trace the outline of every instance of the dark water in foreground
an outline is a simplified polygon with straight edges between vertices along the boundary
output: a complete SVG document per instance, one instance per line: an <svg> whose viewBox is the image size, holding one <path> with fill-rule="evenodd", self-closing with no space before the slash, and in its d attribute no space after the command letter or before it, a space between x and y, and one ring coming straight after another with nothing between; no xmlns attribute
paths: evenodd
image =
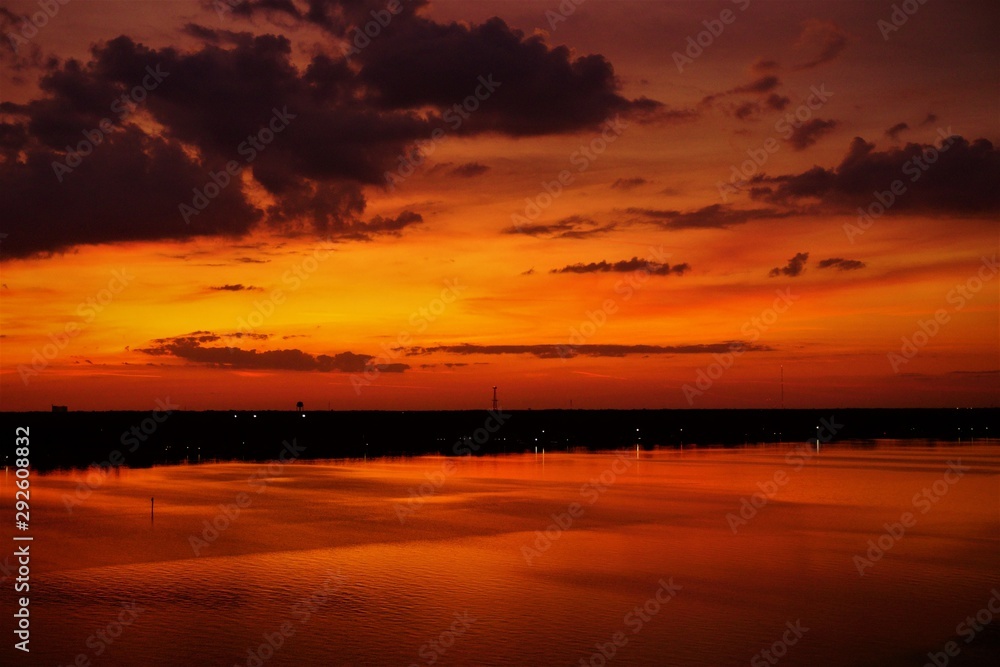
<svg viewBox="0 0 1000 667"><path fill-rule="evenodd" d="M1000 648L996 624L979 632L961 623L987 607L1000 580L1000 446L884 447L867 451L832 447L813 457L782 448L610 454L566 454L470 459L420 458L394 461L181 466L121 472L98 483L86 499L85 473L59 473L32 479L31 655L12 650L12 577L3 582L3 664L120 665L581 665L769 665L761 650L781 665L921 665L953 639L959 652L953 664L993 664ZM13 475L4 478L2 520L13 526ZM884 555L865 553L881 538ZM155 523L149 518L149 497L156 496ZM68 512L66 498L81 499Z"/></svg>

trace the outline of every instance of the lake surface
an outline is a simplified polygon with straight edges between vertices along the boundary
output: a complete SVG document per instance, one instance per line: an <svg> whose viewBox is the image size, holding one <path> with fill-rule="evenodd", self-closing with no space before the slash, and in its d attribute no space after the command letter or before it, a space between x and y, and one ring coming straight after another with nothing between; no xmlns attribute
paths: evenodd
<svg viewBox="0 0 1000 667"><path fill-rule="evenodd" d="M954 640L961 654L949 664L988 664L1000 647L995 624L963 635L963 620L987 608L1000 582L1000 446L918 446L890 443L874 448L826 447L819 455L789 445L743 449L536 455L270 464L210 464L121 471L106 477L80 471L32 477L31 655L12 650L10 613L5 613L3 664L186 665L770 665L762 650L782 665L921 665ZM3 477L3 521L13 526L13 474ZM4 610L13 609L11 577L3 583Z"/></svg>

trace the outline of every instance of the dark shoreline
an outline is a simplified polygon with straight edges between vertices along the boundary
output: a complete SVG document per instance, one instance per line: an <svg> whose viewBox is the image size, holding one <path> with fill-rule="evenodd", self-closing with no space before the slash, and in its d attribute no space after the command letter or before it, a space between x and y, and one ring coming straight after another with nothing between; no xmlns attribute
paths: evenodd
<svg viewBox="0 0 1000 667"><path fill-rule="evenodd" d="M484 410L456 411L187 411L159 412L145 411L0 413L5 432L11 437L4 464L12 465L15 427L26 426L30 428L31 464L34 469L85 468L94 465L125 465L132 468L210 460L263 461L277 458L288 441L301 450L302 459L352 459L430 454L455 455L533 452L536 445L549 451L572 449L598 450L709 445L726 447L775 442L801 443L808 442L871 441L883 439L953 441L1000 437L1000 408L956 409L856 409L758 410L531 410L494 413Z"/></svg>

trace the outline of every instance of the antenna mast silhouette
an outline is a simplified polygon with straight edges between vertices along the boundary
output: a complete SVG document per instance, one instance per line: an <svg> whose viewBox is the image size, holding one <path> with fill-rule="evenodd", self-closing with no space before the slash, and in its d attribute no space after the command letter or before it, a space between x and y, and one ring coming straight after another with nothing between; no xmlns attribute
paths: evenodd
<svg viewBox="0 0 1000 667"><path fill-rule="evenodd" d="M497 413L498 409L497 386L493 386L492 412L493 411Z"/></svg>

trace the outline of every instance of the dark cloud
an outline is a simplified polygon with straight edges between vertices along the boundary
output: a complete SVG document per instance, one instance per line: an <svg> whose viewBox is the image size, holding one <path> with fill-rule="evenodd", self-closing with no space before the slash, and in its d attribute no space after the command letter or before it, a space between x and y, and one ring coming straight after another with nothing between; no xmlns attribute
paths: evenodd
<svg viewBox="0 0 1000 667"><path fill-rule="evenodd" d="M230 338L242 339L243 338L255 340L268 340L272 335L246 331L239 331L230 334L226 334L225 337Z"/></svg>
<svg viewBox="0 0 1000 667"><path fill-rule="evenodd" d="M788 140L795 150L802 150L814 144L824 135L832 131L839 124L834 120L826 120L815 118L798 125L794 128L791 135Z"/></svg>
<svg viewBox="0 0 1000 667"><path fill-rule="evenodd" d="M818 52L811 58L805 62L796 66L798 70L810 69L835 59L847 46L849 42L849 35L832 22L815 19L808 19L803 24L803 28L796 43L797 48L802 51L811 50L818 48Z"/></svg>
<svg viewBox="0 0 1000 667"><path fill-rule="evenodd" d="M764 103L769 109L776 111L781 111L785 109L791 101L789 97L779 95L773 93L767 97Z"/></svg>
<svg viewBox="0 0 1000 667"><path fill-rule="evenodd" d="M783 275L791 277L798 277L805 269L805 265L810 254L806 252L804 253L798 253L790 259L785 267L774 268L768 273L769 277L777 277Z"/></svg>
<svg viewBox="0 0 1000 667"><path fill-rule="evenodd" d="M562 238L569 239L582 239L606 234L616 228L615 223L601 224L585 216L573 215L550 224L542 224L544 223L506 227L500 231L504 234L523 234L536 237L542 237L552 239Z"/></svg>
<svg viewBox="0 0 1000 667"><path fill-rule="evenodd" d="M722 229L758 220L773 219L788 217L794 213L773 209L758 209L742 210L719 204L714 204L693 211L685 212L674 210L653 209L632 207L625 209L626 213L639 216L666 229Z"/></svg>
<svg viewBox="0 0 1000 667"><path fill-rule="evenodd" d="M768 75L759 78L747 84L730 89L726 94L760 93L761 94L771 92L780 85L780 79L776 76L772 75Z"/></svg>
<svg viewBox="0 0 1000 667"><path fill-rule="evenodd" d="M210 286L209 289L215 291L230 291L234 292L243 291L259 291L263 288L252 286L246 286L242 284L227 284L219 286Z"/></svg>
<svg viewBox="0 0 1000 667"><path fill-rule="evenodd" d="M840 271L857 270L866 268L866 264L859 260L852 260L840 258L830 258L822 260L818 263L818 268L822 269L827 268L834 268Z"/></svg>
<svg viewBox="0 0 1000 667"><path fill-rule="evenodd" d="M235 238L249 231L261 218L262 212L244 198L238 188L232 187L222 191L198 219L197 232L185 223L178 211L178 203L191 201L193 188L204 187L208 175L185 154L180 146L131 128L109 135L60 185L53 174L52 162L63 159L62 155L37 143L25 149L23 163L10 156L0 162L0 203L9 235L4 245L4 259L66 251L75 245L143 240L186 239L196 235L210 235Z"/></svg>
<svg viewBox="0 0 1000 667"><path fill-rule="evenodd" d="M646 98L628 99L619 94L619 85L611 63L599 54L574 57L567 47L549 48L540 36L528 36L495 17L481 24L440 23L415 15L397 17L355 57L360 64L360 79L374 104L386 110L411 110L429 106L452 111L446 119L466 132L490 131L525 136L574 131L595 127L617 113L647 120L681 118L690 112L669 109L660 102ZM477 107L475 113L465 114L454 107L478 91L487 100L469 100Z"/></svg>
<svg viewBox="0 0 1000 667"><path fill-rule="evenodd" d="M378 12L386 9L387 2L383 0L200 0L205 9L219 14L220 18L229 16L251 19L263 18L279 26L295 23L306 23L315 25L337 36L345 36L350 28L361 25L373 19L372 12ZM392 20L402 20L413 15L428 4L430 0L402 0L398 6L399 13Z"/></svg>
<svg viewBox="0 0 1000 667"><path fill-rule="evenodd" d="M921 126L929 125L936 123L939 119L937 115L932 112L928 113L924 120L921 122Z"/></svg>
<svg viewBox="0 0 1000 667"><path fill-rule="evenodd" d="M572 264L559 269L552 269L549 273L577 273L622 272L647 271L652 275L675 275L680 276L691 269L687 263L672 265L644 260L634 257L632 259L619 261L610 263L603 260L597 262Z"/></svg>
<svg viewBox="0 0 1000 667"><path fill-rule="evenodd" d="M219 341L221 336L207 332L196 332L183 336L153 340L153 347L143 348L134 351L153 356L172 357L203 365L232 369L280 370L326 372L363 372L374 368L383 372L402 372L411 367L405 363L373 364L374 356L347 351L332 355L313 355L298 349L286 349L261 351L230 346L206 346L205 344Z"/></svg>
<svg viewBox="0 0 1000 667"><path fill-rule="evenodd" d="M704 354L729 352L735 349L758 352L774 350L768 346L740 341L729 341L719 343L663 346L657 345L617 345L613 344L577 345L540 344L532 345L487 345L467 344L424 347L398 348L408 356L413 356L440 353L467 355L478 354L489 355L528 354L542 359L562 358L578 356L601 357L622 357L636 355Z"/></svg>
<svg viewBox="0 0 1000 667"><path fill-rule="evenodd" d="M349 59L311 48L303 60L284 34L253 34L189 24L184 32L200 42L195 48L150 48L124 35L93 46L88 59L42 62L38 97L23 103L0 103L0 203L8 233L4 259L64 252L78 245L128 241L183 240L201 236L238 238L264 224L291 233L314 232L333 239L370 239L381 233L395 234L421 220L415 212L365 221L365 186L385 185L385 176L414 145L437 129L463 136L485 133L526 136L594 129L617 114L643 122L692 116L691 112L668 109L656 100L624 98L611 63L600 54L577 56L566 47L549 47L540 36L528 36L495 18L482 23L438 23L418 14L425 2L406 2L381 35ZM248 0L220 10L229 17L273 20L276 32L296 35L299 23L313 24L340 38L353 34L352 29L371 20L370 10L384 10L384 3L371 0ZM195 196L232 162L245 173L230 180L197 214L182 216L180 205L194 206ZM157 84L122 115L111 105L144 81L151 70L162 73ZM87 154L60 182L51 165L66 161L76 147ZM456 176L476 176L485 166L474 163L456 168ZM92 147L86 143L104 119L109 119ZM479 106L473 114L455 106ZM203 3L214 15L216 3ZM257 136L260 149L247 142Z"/></svg>
<svg viewBox="0 0 1000 667"><path fill-rule="evenodd" d="M745 120L758 114L760 110L760 104L753 102L745 102L747 103L740 104L731 109L731 112L733 116L740 120Z"/></svg>
<svg viewBox="0 0 1000 667"><path fill-rule="evenodd" d="M895 142L897 140L899 135L904 131L909 129L909 125L904 122L900 122L887 129L885 132L885 136L886 136Z"/></svg>
<svg viewBox="0 0 1000 667"><path fill-rule="evenodd" d="M617 178L612 184L610 188L622 190L629 190L648 183L647 179L640 177L631 177L629 178Z"/></svg>
<svg viewBox="0 0 1000 667"><path fill-rule="evenodd" d="M477 162L470 162L458 166L451 169L449 173L456 176L467 178L475 177L483 174L489 171L490 167Z"/></svg>
<svg viewBox="0 0 1000 667"><path fill-rule="evenodd" d="M358 240L371 240L374 236L381 235L399 236L405 228L422 223L423 219L421 215L410 211L405 211L394 217L384 217L380 215L375 216L367 222L357 222L344 228L344 232L351 238Z"/></svg>
<svg viewBox="0 0 1000 667"><path fill-rule="evenodd" d="M817 200L826 210L852 212L874 201L874 194L888 191L896 180L906 189L887 210L892 214L919 212L995 216L1000 208L1000 153L989 140L979 139L971 143L958 135L943 141L944 151L934 145L909 143L902 147L876 151L875 145L857 137L853 140L846 155L837 167L828 169L817 166L798 174L774 176L754 176L751 181L751 198L788 205Z"/></svg>
<svg viewBox="0 0 1000 667"><path fill-rule="evenodd" d="M750 72L758 74L762 74L775 71L781 68L778 62L770 59L758 58L750 67Z"/></svg>
<svg viewBox="0 0 1000 667"><path fill-rule="evenodd" d="M762 96L772 92L781 85L781 81L776 75L764 75L750 82L724 91L719 93L715 93L704 97L701 102L702 105L708 105L722 98L734 95L753 94Z"/></svg>

